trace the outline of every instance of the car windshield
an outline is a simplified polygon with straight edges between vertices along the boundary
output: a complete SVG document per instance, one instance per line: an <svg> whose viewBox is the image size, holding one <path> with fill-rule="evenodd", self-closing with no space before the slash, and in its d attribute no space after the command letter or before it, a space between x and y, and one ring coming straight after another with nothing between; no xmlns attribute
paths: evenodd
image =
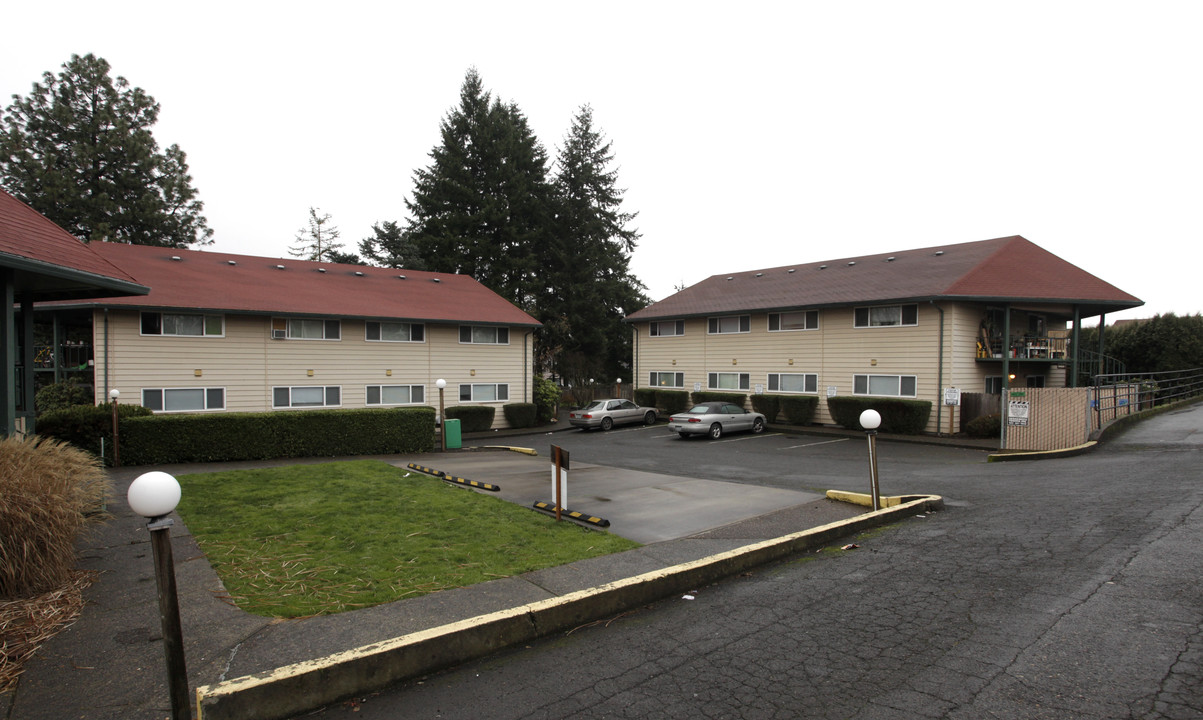
<svg viewBox="0 0 1203 720"><path fill-rule="evenodd" d="M584 406L581 410L600 410L604 409L605 405L604 401L593 401Z"/></svg>

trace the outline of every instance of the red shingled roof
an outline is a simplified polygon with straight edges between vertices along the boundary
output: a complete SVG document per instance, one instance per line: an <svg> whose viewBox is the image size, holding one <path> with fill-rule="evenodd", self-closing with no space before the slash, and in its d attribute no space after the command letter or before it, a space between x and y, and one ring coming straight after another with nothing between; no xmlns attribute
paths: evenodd
<svg viewBox="0 0 1203 720"><path fill-rule="evenodd" d="M779 267L755 271L716 275L626 317L629 322L728 313L920 300L950 300L1081 304L1083 317L1139 306L1144 302L1016 235L997 239Z"/></svg>
<svg viewBox="0 0 1203 720"><path fill-rule="evenodd" d="M86 304L109 307L124 306L199 310L243 313L397 319L434 322L499 324L525 326L540 326L537 320L469 276L240 255L110 243L96 243L91 246L101 256L152 289L146 297L109 297Z"/></svg>
<svg viewBox="0 0 1203 720"><path fill-rule="evenodd" d="M40 297L77 297L116 292L143 292L130 275L95 253L91 248L24 203L0 189L0 265L18 269L17 292L29 291Z"/></svg>

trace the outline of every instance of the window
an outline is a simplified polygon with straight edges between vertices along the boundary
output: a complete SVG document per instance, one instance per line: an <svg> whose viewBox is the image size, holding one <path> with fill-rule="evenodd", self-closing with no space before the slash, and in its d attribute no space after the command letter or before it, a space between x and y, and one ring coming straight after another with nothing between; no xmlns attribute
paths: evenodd
<svg viewBox="0 0 1203 720"><path fill-rule="evenodd" d="M174 388L170 389L142 389L142 406L155 412L182 412L224 409L224 388Z"/></svg>
<svg viewBox="0 0 1203 720"><path fill-rule="evenodd" d="M884 375L854 375L854 394L902 397L916 397L916 376Z"/></svg>
<svg viewBox="0 0 1203 720"><path fill-rule="evenodd" d="M684 376L683 372L660 372L652 371L649 377L649 385L653 387L680 388L684 387Z"/></svg>
<svg viewBox="0 0 1203 720"><path fill-rule="evenodd" d="M335 340L341 340L341 321L337 320L307 319L297 318L272 318L272 337L278 339Z"/></svg>
<svg viewBox="0 0 1203 720"><path fill-rule="evenodd" d="M712 317L708 319L708 334L745 333L750 332L750 315L734 315L732 316Z"/></svg>
<svg viewBox="0 0 1203 720"><path fill-rule="evenodd" d="M685 332L685 320L675 320L673 321L661 321L651 322L649 326L649 334L653 337L682 336Z"/></svg>
<svg viewBox="0 0 1203 720"><path fill-rule="evenodd" d="M1031 375L1026 377L1026 386L1030 388L1041 388L1045 387L1045 375Z"/></svg>
<svg viewBox="0 0 1203 720"><path fill-rule="evenodd" d="M366 405L388 405L419 404L424 402L424 385L368 385L366 389Z"/></svg>
<svg viewBox="0 0 1203 720"><path fill-rule="evenodd" d="M990 394L1002 394L1002 376L989 376L985 378L985 393Z"/></svg>
<svg viewBox="0 0 1203 720"><path fill-rule="evenodd" d="M817 393L817 374L809 373L769 373L768 378L768 391L772 392L795 393Z"/></svg>
<svg viewBox="0 0 1203 720"><path fill-rule="evenodd" d="M224 320L222 315L181 314L150 312L142 312L141 317L141 335L194 336L207 336L218 337L224 335Z"/></svg>
<svg viewBox="0 0 1203 720"><path fill-rule="evenodd" d="M750 375L747 373L708 373L708 385L709 389L733 390L746 390L750 389Z"/></svg>
<svg viewBox="0 0 1203 720"><path fill-rule="evenodd" d="M321 407L336 407L341 405L341 388L337 386L279 386L273 388L273 407L280 408Z"/></svg>
<svg viewBox="0 0 1203 720"><path fill-rule="evenodd" d="M503 401L508 400L508 384L500 383L495 384L489 383L481 384L460 384L460 402L480 402Z"/></svg>
<svg viewBox="0 0 1203 720"><path fill-rule="evenodd" d="M907 305L899 305L856 308L854 314L854 327L862 327L912 326L917 325L917 305L912 303Z"/></svg>
<svg viewBox="0 0 1203 720"><path fill-rule="evenodd" d="M505 327L479 326L460 326L460 342L476 344L509 344L509 330Z"/></svg>
<svg viewBox="0 0 1203 720"><path fill-rule="evenodd" d="M385 342L424 342L424 325L417 323L367 321L366 325L365 336L366 341Z"/></svg>
<svg viewBox="0 0 1203 720"><path fill-rule="evenodd" d="M768 314L768 330L772 332L806 330L818 329L818 311L795 311L797 312L773 313Z"/></svg>

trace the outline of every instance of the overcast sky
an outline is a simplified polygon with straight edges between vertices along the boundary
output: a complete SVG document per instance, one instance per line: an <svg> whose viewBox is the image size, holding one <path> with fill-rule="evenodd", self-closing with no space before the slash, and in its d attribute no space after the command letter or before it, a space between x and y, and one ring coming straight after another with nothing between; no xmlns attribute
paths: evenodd
<svg viewBox="0 0 1203 720"><path fill-rule="evenodd" d="M1199 287L1203 264L1203 106L1199 99L1203 58L1203 2L831 2L422 2L116 2L9 3L0 51L0 98L5 106L75 54L94 53L162 104L155 139L184 149L218 251L285 258L312 205L331 216L350 252L379 220L404 221L415 169L425 167L468 68L476 67L492 95L519 105L552 158L580 105L591 104L596 125L612 144L626 203L642 236L631 267L655 301L715 274L1019 234L1145 301L1146 306L1107 319L1203 311Z"/></svg>

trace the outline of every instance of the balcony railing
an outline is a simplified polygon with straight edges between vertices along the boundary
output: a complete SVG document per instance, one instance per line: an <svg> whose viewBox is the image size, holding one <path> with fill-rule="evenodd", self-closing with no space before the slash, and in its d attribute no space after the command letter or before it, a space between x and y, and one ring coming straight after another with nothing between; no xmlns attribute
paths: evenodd
<svg viewBox="0 0 1203 720"><path fill-rule="evenodd" d="M977 359L982 360L1000 359L1007 357L1014 359L1051 361L1056 362L1065 362L1071 358L1071 345L1069 337L1023 335L1012 337L1009 342L1005 342L1001 335L991 336L983 334L977 339Z"/></svg>

